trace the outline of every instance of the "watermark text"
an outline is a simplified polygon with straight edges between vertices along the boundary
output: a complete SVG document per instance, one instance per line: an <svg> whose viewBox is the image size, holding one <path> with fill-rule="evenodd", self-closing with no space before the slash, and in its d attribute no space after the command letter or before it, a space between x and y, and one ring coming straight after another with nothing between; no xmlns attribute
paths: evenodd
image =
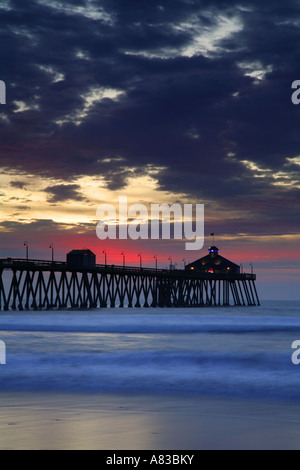
<svg viewBox="0 0 300 470"><path fill-rule="evenodd" d="M0 104L6 104L6 86L4 81L0 80Z"/></svg>
<svg viewBox="0 0 300 470"><path fill-rule="evenodd" d="M299 365L300 363L300 340L294 340L291 346L292 349L295 349L291 357L292 363L295 365Z"/></svg>
<svg viewBox="0 0 300 470"><path fill-rule="evenodd" d="M291 88L296 90L292 93L291 97L291 100L294 105L298 105L300 102L300 80L294 80L292 83Z"/></svg>
<svg viewBox="0 0 300 470"><path fill-rule="evenodd" d="M0 364L6 364L6 346L4 341L0 340Z"/></svg>
<svg viewBox="0 0 300 470"><path fill-rule="evenodd" d="M129 238L133 240L142 239L183 239L188 240L185 244L185 250L199 250L203 247L204 241L204 204L188 204L183 204L183 209L180 204L176 203L170 205L165 203L161 204L151 204L150 213L146 205L139 203L128 206L127 196L120 196L118 203L118 212L114 205L106 203L99 206L97 210L97 215L100 219L97 225L96 230L97 237L102 240L109 239L125 239Z"/></svg>

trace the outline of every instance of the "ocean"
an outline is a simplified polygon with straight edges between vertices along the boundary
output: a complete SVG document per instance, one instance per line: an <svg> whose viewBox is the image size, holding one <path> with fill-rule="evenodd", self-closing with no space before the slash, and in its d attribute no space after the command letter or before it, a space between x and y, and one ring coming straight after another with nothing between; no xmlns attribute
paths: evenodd
<svg viewBox="0 0 300 470"><path fill-rule="evenodd" d="M0 395L6 411L20 401L16 397L38 395L45 397L62 396L84 396L86 404L90 397L122 397L123 402L128 397L167 402L174 400L196 401L215 400L223 403L234 402L260 403L260 406L300 405L300 366L292 362L293 342L300 339L300 301L264 301L260 307L169 308L143 308L139 309L117 308L96 310L26 311L2 311L0 315L0 340L5 342L6 363L0 365ZM131 443L132 449L137 444ZM191 446L196 444L191 440Z"/></svg>

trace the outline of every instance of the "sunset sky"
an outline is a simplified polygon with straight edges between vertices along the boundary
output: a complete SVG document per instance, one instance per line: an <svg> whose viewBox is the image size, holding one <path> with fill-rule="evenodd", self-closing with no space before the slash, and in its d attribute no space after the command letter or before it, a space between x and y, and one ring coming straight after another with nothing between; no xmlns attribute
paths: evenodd
<svg viewBox="0 0 300 470"><path fill-rule="evenodd" d="M292 103L292 82L300 79L300 2L295 0L245 1L145 0L0 0L1 54L0 80L6 83L6 104L0 104L1 228L0 257L25 257L24 241L28 242L29 258L51 259L50 243L54 245L55 259L65 260L66 253L74 248L90 248L102 264L106 250L108 263L121 264L123 250L128 264L138 266L141 254L144 266L154 266L156 255L159 268L168 266L171 260L178 268L206 254L214 235L221 254L249 271L252 264L257 277L257 288L262 299L300 299L300 106ZM205 244L201 251L185 251L185 240L99 240L96 235L97 207L104 203L117 204L119 196L128 196L128 203L205 204Z"/></svg>

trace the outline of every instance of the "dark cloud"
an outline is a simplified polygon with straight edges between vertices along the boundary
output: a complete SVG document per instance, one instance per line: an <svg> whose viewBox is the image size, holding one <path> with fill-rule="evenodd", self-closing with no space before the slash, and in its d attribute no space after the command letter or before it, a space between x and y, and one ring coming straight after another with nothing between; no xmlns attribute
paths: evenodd
<svg viewBox="0 0 300 470"><path fill-rule="evenodd" d="M17 167L49 177L56 177L70 183L47 188L50 201L54 203L64 200L83 200L74 181L78 175L102 176L111 189L121 189L133 172L142 174L148 164L165 168L157 177L160 188L201 198L214 199L233 208L237 201L252 198L272 201L277 194L291 199L290 212L299 213L299 194L295 185L275 186L271 175L284 171L287 183L289 175L300 184L299 165L286 167L287 159L300 155L299 108L291 103L291 82L300 78L299 21L300 5L296 0L264 2L253 0L249 2L180 0L158 1L133 0L129 1L111 0L89 2L75 1L63 3L13 0L11 9L2 10L0 23L3 46L0 52L2 76L7 85L7 106L0 108L7 119L2 121L0 159L3 165ZM108 88L124 92L115 100L108 96L90 105L85 97L93 91ZM245 160L266 171L265 177L258 177ZM218 35L224 39L208 43L209 39ZM275 206L270 205L273 215L279 217ZM232 29L232 34L224 34L225 28Z"/></svg>
<svg viewBox="0 0 300 470"><path fill-rule="evenodd" d="M26 185L26 183L21 181L12 181L10 184L10 186L14 187L12 188L23 189Z"/></svg>
<svg viewBox="0 0 300 470"><path fill-rule="evenodd" d="M44 189L45 192L50 194L49 199L48 197L49 202L54 203L58 203L64 201L71 200L76 201L80 201L84 200L84 197L79 193L80 186L75 184L66 185L62 184L58 184L60 185L55 185Z"/></svg>
<svg viewBox="0 0 300 470"><path fill-rule="evenodd" d="M23 237L25 234L33 236L31 237L37 239L36 233L40 233L44 235L51 234L58 234L58 238L65 234L68 236L68 232L77 235L78 231L85 232L89 235L93 230L96 224L90 223L69 223L57 222L51 219L20 219L17 221L1 221L0 226L2 230L1 235L3 239L11 237L12 232L16 238L16 236L21 234ZM44 243L44 237L40 240Z"/></svg>

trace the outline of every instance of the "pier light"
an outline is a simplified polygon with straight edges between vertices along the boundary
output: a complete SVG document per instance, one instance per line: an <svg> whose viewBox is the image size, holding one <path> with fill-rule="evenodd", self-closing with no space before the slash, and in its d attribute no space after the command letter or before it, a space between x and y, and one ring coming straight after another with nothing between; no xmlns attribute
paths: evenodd
<svg viewBox="0 0 300 470"><path fill-rule="evenodd" d="M125 267L125 254L122 250L121 254L123 257L123 267Z"/></svg>
<svg viewBox="0 0 300 470"><path fill-rule="evenodd" d="M50 248L52 252L52 257L51 255L52 261L53 263L54 259L54 246L52 242L49 246L49 248Z"/></svg>
<svg viewBox="0 0 300 470"><path fill-rule="evenodd" d="M28 241L26 241L25 240L24 245L26 248L26 260L28 260Z"/></svg>
<svg viewBox="0 0 300 470"><path fill-rule="evenodd" d="M107 257L106 250L103 250L102 253L104 254L105 262L105 267L107 264Z"/></svg>
<svg viewBox="0 0 300 470"><path fill-rule="evenodd" d="M140 252L138 255L138 256L140 259L140 270L142 267L142 256Z"/></svg>
<svg viewBox="0 0 300 470"><path fill-rule="evenodd" d="M157 256L156 255L152 257L155 259L155 263L156 269L157 271Z"/></svg>

